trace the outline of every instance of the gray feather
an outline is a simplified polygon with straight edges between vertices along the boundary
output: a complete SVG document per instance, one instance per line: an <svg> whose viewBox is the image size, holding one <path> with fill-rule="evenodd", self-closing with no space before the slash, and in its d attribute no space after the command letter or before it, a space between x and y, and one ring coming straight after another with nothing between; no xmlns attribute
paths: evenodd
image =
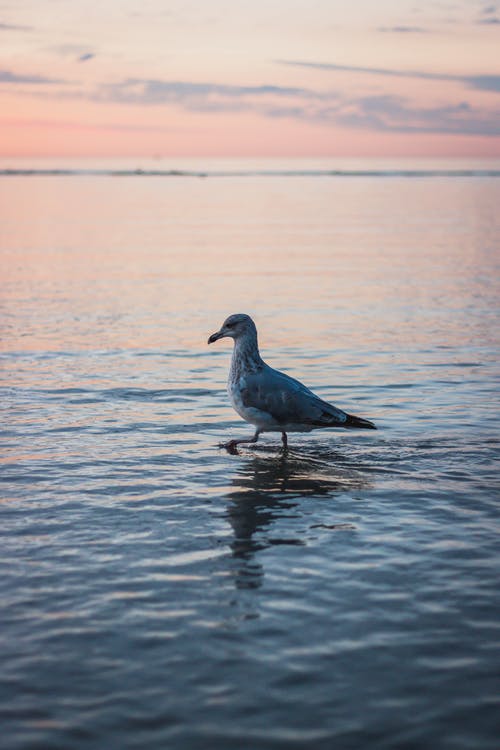
<svg viewBox="0 0 500 750"><path fill-rule="evenodd" d="M245 386L240 393L244 406L258 409L271 415L274 420L280 424L300 423L305 425L324 426L344 426L348 415L341 410L322 400L300 382L291 377L264 364L257 372L248 373L245 377Z"/></svg>

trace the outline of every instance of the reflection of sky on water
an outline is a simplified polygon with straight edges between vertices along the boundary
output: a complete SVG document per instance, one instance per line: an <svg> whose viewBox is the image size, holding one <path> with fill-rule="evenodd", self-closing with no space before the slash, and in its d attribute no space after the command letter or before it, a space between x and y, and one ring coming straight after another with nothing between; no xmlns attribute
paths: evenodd
<svg viewBox="0 0 500 750"><path fill-rule="evenodd" d="M8 670L3 696L6 709L25 723L40 715L40 726L16 745L1 726L11 746L69 747L98 732L100 745L139 739L143 746L230 747L242 736L253 746L290 745L290 731L322 727L325 748L341 743L356 726L352 747L365 747L377 736L381 742L433 748L444 737L450 746L497 747L492 696L497 548L495 495L498 422L493 406L497 384L495 312L499 181L480 179L283 179L207 180L50 178L0 180L0 247L2 267L2 368L6 378L1 474L10 503L3 505L2 601L5 615L2 661ZM252 313L259 326L263 356L345 410L373 418L381 429L368 435L335 431L290 436L290 451L283 457L276 436L264 435L258 445L233 457L216 447L222 441L252 433L231 410L225 389L230 353L229 341L216 352L206 346L207 335L235 310ZM72 611L75 619L63 630L52 614ZM63 736L48 723L56 719L79 734ZM163 722L173 713L178 722L172 735ZM137 723L123 727L132 705Z"/></svg>
<svg viewBox="0 0 500 750"><path fill-rule="evenodd" d="M206 336L232 311L247 311L257 320L264 351L299 346L300 357L308 358L307 342L313 339L316 352L346 351L359 347L376 350L426 344L428 334L449 346L489 340L488 328L479 324L478 312L491 310L497 294L489 276L481 270L491 264L500 181L453 179L447 182L412 179L302 179L301 184L282 178L268 178L265 190L258 179L247 178L218 180L139 179L32 178L25 180L11 178L0 183L0 217L2 248L3 349L21 351L173 349L205 350ZM210 358L212 369L225 360L223 352ZM30 222L24 219L29 204Z"/></svg>

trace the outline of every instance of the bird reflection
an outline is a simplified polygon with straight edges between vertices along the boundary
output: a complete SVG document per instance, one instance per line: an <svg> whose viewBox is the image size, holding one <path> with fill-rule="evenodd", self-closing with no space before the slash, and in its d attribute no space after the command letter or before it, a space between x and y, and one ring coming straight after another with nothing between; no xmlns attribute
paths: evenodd
<svg viewBox="0 0 500 750"><path fill-rule="evenodd" d="M228 495L229 502L226 515L234 533L234 539L230 545L233 557L238 563L235 572L235 586L240 589L258 588L262 585L264 570L256 555L258 551L274 545L302 545L306 542L301 538L286 537L279 534L270 537L269 532L275 521L302 517L298 504L304 497L335 496L342 492L364 489L370 486L370 481L357 470L338 463L338 456L331 453L318 457L318 452L310 456L287 451L280 454L259 454L242 461L232 481L232 488Z"/></svg>

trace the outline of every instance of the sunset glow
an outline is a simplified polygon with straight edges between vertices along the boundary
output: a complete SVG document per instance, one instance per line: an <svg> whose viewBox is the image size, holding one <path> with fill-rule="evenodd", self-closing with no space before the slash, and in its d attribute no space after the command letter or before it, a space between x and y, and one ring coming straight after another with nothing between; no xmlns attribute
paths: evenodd
<svg viewBox="0 0 500 750"><path fill-rule="evenodd" d="M21 0L0 6L0 155L4 157L112 156L499 156L500 86L500 5L474 0L416 4L411 0L347 3L336 0L308 0L243 3L215 0L211 3L115 0L94 7L80 0L64 3L41 0Z"/></svg>

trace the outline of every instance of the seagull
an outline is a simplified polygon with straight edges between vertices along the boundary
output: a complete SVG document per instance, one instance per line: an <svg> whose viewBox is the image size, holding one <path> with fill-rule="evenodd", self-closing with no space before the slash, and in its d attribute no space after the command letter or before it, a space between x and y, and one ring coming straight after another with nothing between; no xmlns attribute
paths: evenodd
<svg viewBox="0 0 500 750"><path fill-rule="evenodd" d="M232 314L224 322L220 330L209 336L207 344L211 344L220 339L227 337L235 340L228 380L228 392L233 408L243 419L256 427L255 435L249 439L231 440L223 445L228 451L235 451L237 445L244 443L251 444L257 442L260 434L264 432L281 432L283 448L287 449L287 432L308 432L314 429L338 427L347 428L378 429L371 421L349 414L321 399L299 381L267 365L262 359L259 352L256 325L248 314Z"/></svg>

